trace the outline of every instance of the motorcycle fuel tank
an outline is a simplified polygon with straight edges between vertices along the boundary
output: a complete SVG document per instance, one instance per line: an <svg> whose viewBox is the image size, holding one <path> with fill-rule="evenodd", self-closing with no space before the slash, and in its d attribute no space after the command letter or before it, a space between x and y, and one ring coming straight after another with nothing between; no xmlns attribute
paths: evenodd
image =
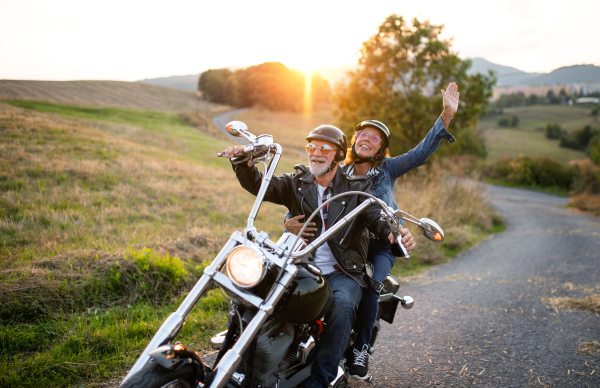
<svg viewBox="0 0 600 388"><path fill-rule="evenodd" d="M299 265L297 274L289 289L284 296L277 313L286 322L298 324L309 323L319 319L323 316L329 304L330 293L328 283L321 275L319 269L311 265Z"/></svg>

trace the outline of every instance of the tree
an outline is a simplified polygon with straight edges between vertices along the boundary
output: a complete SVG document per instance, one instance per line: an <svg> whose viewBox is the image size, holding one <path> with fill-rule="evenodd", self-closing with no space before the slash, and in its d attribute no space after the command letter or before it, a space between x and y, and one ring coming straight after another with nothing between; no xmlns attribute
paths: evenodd
<svg viewBox="0 0 600 388"><path fill-rule="evenodd" d="M549 90L546 96L548 100L551 104L557 104L561 101L559 99L555 94L553 90Z"/></svg>
<svg viewBox="0 0 600 388"><path fill-rule="evenodd" d="M482 144L473 130L491 95L491 87L495 81L491 74L485 76L480 74L466 75L471 64L470 60L461 60L451 49L450 41L438 39L444 26L431 25L428 21L422 22L415 18L410 26L401 16L392 14L380 25L379 32L363 43L357 70L349 73L349 81L345 84L338 84L333 97L338 117L338 124L349 134L356 124L365 119L376 119L385 123L391 131L391 154L400 154L415 146L425 135L441 112L442 106L441 89L445 89L449 82L455 81L459 86L461 105L454 118L451 130L459 140L453 146L455 152L485 154Z"/></svg>
<svg viewBox="0 0 600 388"><path fill-rule="evenodd" d="M199 79L198 88L201 91L207 96L210 101L217 103L230 103L229 99L231 91L227 89L228 85L231 86L231 78L233 73L227 69L211 69L202 73Z"/></svg>

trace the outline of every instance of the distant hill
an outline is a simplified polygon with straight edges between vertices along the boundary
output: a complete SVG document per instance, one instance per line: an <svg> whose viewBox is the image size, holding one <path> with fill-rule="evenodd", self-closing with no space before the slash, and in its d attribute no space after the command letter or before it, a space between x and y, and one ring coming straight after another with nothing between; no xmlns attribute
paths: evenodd
<svg viewBox="0 0 600 388"><path fill-rule="evenodd" d="M471 58L472 66L469 72L471 74L476 73L487 74L488 69L494 71L497 77L497 86L526 85L542 85L565 84L588 82L600 82L600 67L593 65L576 65L558 68L549 73L528 73L512 67L500 65L490 62L482 58Z"/></svg>
<svg viewBox="0 0 600 388"><path fill-rule="evenodd" d="M533 79L543 74L544 73L528 73L513 67L496 64L488 61L482 58L471 58L472 65L468 72L470 74L480 73L487 75L489 69L491 70L496 74L497 80L496 86L521 85L526 85Z"/></svg>
<svg viewBox="0 0 600 388"><path fill-rule="evenodd" d="M110 107L153 110L169 112L193 112L203 108L203 103L194 92L175 89L173 88L136 82L112 81L36 81L14 80L0 80L0 100L32 100L77 105Z"/></svg>
<svg viewBox="0 0 600 388"><path fill-rule="evenodd" d="M575 66L561 67L547 74L542 75L536 78L532 79L532 84L536 85L547 84L570 83L600 82L600 67L592 65L573 65Z"/></svg>
<svg viewBox="0 0 600 388"><path fill-rule="evenodd" d="M181 75L148 79L144 79L137 81L137 82L150 84L169 87L184 90L196 92L198 89L198 82L200 74L192 74L190 75Z"/></svg>
<svg viewBox="0 0 600 388"><path fill-rule="evenodd" d="M600 67L592 65L577 65L559 68L549 73L529 73L513 67L496 64L483 58L471 58L472 66L467 73L472 74L476 73L487 74L488 70L492 70L497 76L496 86L525 85L566 84L586 82L600 82ZM196 92L197 88L200 74L182 75L139 80L136 82L164 86L177 89ZM348 71L354 70L358 67L356 63L332 67L324 67L316 69L324 79L328 81L332 87L346 77ZM233 72L241 67L228 67Z"/></svg>

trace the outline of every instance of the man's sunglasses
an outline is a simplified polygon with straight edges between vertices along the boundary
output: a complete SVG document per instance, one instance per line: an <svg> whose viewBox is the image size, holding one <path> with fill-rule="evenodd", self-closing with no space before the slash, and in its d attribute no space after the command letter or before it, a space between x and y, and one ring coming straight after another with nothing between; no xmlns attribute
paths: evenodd
<svg viewBox="0 0 600 388"><path fill-rule="evenodd" d="M316 151L318 149L319 149L322 155L325 156L329 155L334 149L330 146L326 144L322 145L318 147L310 142L309 144L305 146L305 150L309 155L313 155Z"/></svg>
<svg viewBox="0 0 600 388"><path fill-rule="evenodd" d="M380 136L373 134L369 134L371 133L361 130L360 130L356 132L356 138L357 140L361 140L368 139L371 144L375 145L379 144L382 140Z"/></svg>

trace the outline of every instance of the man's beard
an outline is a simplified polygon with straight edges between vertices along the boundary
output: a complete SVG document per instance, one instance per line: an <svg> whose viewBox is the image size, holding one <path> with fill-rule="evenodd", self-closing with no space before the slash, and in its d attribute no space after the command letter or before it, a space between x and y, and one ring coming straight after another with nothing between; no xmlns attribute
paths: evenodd
<svg viewBox="0 0 600 388"><path fill-rule="evenodd" d="M323 157L310 156L309 161L309 169L312 174L316 177L324 175L329 172L330 165L327 164L327 159ZM317 162L325 162L322 164L318 164L312 163L313 161Z"/></svg>

